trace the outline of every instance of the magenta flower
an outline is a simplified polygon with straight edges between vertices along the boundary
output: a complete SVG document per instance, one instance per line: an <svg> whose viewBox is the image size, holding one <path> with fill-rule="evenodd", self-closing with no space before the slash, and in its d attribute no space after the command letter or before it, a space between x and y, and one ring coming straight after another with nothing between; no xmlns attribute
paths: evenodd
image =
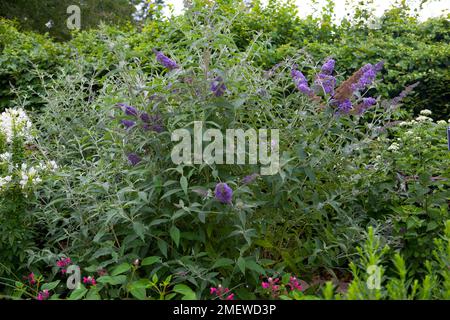
<svg viewBox="0 0 450 320"><path fill-rule="evenodd" d="M44 291L40 291L37 296L36 299L41 301L44 300L48 299L50 295L48 290L42 290Z"/></svg>
<svg viewBox="0 0 450 320"><path fill-rule="evenodd" d="M232 294L228 288L224 288L219 284L217 288L215 287L211 287L210 289L210 293L211 295L215 295L221 300L233 300L235 296L233 292Z"/></svg>
<svg viewBox="0 0 450 320"><path fill-rule="evenodd" d="M61 273L64 274L67 272L66 267L72 263L71 259L69 258L62 258L56 262L56 265L61 269Z"/></svg>
<svg viewBox="0 0 450 320"><path fill-rule="evenodd" d="M96 285L96 281L94 277L90 276L86 277L83 277L83 283L87 285L94 286Z"/></svg>
<svg viewBox="0 0 450 320"><path fill-rule="evenodd" d="M289 287L291 291L297 290L302 291L303 289L302 287L299 283L297 278L291 276L288 285L287 283L287 287Z"/></svg>
<svg viewBox="0 0 450 320"><path fill-rule="evenodd" d="M35 283L38 281L36 281L34 273L30 273L27 277L28 280L31 285L37 284Z"/></svg>
<svg viewBox="0 0 450 320"><path fill-rule="evenodd" d="M226 183L218 183L215 188L215 198L220 202L226 204L231 204L232 201L233 191Z"/></svg>

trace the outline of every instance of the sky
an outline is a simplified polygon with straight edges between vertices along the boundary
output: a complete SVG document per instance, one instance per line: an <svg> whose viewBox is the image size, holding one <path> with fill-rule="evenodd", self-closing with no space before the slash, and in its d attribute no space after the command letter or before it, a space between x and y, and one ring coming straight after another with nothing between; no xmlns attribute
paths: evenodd
<svg viewBox="0 0 450 320"><path fill-rule="evenodd" d="M427 18L441 15L444 9L444 13L449 13L450 9L450 0L431 0L423 6L423 10L421 10L419 16L421 20L426 20ZM302 9L298 11L300 16L306 16L313 13L313 12L321 7L327 0L317 0L319 7L315 6L313 8L311 0L296 0L297 5ZM348 9L345 4L346 0L334 0L336 5L335 8L336 19L341 20L346 14ZM375 0L374 3L375 11L376 15L381 15L385 9L389 8L394 1L395 0ZM174 14L180 14L183 9L183 0L165 0L165 3L173 5ZM406 0L413 8L418 7L420 0Z"/></svg>

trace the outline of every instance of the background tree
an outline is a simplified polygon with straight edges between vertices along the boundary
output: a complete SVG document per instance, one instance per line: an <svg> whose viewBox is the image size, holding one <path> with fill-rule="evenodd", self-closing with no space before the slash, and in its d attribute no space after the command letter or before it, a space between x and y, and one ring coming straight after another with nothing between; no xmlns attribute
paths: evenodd
<svg viewBox="0 0 450 320"><path fill-rule="evenodd" d="M25 30L31 30L43 33L48 32L53 37L59 40L64 40L70 38L70 31L66 24L67 18L71 15L66 12L69 5L79 5L81 12L81 28L86 29L95 28L101 22L118 25L133 21L133 14L136 10L135 5L143 0L74 0L4 0L0 2L0 17L4 17L10 19L16 19Z"/></svg>

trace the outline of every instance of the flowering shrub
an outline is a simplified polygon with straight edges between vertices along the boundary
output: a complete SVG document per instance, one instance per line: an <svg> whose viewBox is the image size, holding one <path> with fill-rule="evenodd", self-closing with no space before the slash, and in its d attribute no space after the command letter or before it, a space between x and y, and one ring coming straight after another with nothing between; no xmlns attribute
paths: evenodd
<svg viewBox="0 0 450 320"><path fill-rule="evenodd" d="M44 176L58 168L54 161L33 161L32 152L29 148L32 144L33 140L32 123L23 109L8 109L0 114L0 235L0 258L4 267L9 268L16 266L17 261L23 261L25 257L25 250L34 244L31 240L32 236L31 218L27 214L28 199L36 188L43 180ZM0 267L0 275L4 270Z"/></svg>
<svg viewBox="0 0 450 320"><path fill-rule="evenodd" d="M401 251L413 278L431 277L446 270L440 259L431 275L423 261L434 248L432 239L440 237L448 210L449 158L444 134L446 123L433 121L434 112L424 110L412 121L402 104L418 85L411 84L395 98L386 100L380 96L379 88L388 69L375 56L350 69L358 69L345 78L342 68L349 68L347 61L328 56L320 67L302 50L292 50L271 69L263 70L256 62L268 41L259 37L243 49L236 44L228 19L217 12L215 6L206 6L164 25L164 32L174 39L154 36L151 44L143 40L146 30L130 47L126 36L99 29L95 35L96 58L77 53L47 84L41 97L46 107L32 115L33 125L22 111L7 111L0 141L1 236L0 253L7 265L3 272L29 274L15 289L15 296L37 299L237 299L314 299L323 280L352 281L347 297L390 297L366 289L358 268L367 269L383 244ZM199 121L206 129L279 129L281 139L271 141L269 150L279 149L280 167L276 175L259 175L259 164L186 163L176 164L170 159L174 144L170 136L178 129L193 130L193 123ZM80 288L70 291L64 285L68 268L74 261L83 267ZM379 241L369 258L356 248L366 241L373 245L376 237ZM391 250L384 253L401 267L401 261ZM333 287L326 285L326 298L334 297ZM90 38L90 33L82 33L74 43ZM390 283L390 295L398 282ZM436 281L440 291L445 282ZM420 284L427 290L427 279ZM10 262L8 257L21 258Z"/></svg>

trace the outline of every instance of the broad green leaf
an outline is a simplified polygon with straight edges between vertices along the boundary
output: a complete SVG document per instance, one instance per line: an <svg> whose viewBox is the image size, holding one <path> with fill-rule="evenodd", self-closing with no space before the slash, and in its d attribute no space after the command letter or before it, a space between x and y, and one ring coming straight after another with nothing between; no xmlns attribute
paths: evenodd
<svg viewBox="0 0 450 320"><path fill-rule="evenodd" d="M60 280L59 280L52 282L43 284L41 287L41 290L53 290L60 282Z"/></svg>
<svg viewBox="0 0 450 320"><path fill-rule="evenodd" d="M131 269L131 265L127 263L122 263L122 264L116 267L111 273L112 276L116 276L124 273L130 270Z"/></svg>
<svg viewBox="0 0 450 320"><path fill-rule="evenodd" d="M130 290L130 292L136 299L141 300L145 300L147 298L146 295L146 289L143 287L139 287L141 288L134 288Z"/></svg>
<svg viewBox="0 0 450 320"><path fill-rule="evenodd" d="M197 300L196 294L195 293L191 288L186 285L182 284L177 284L173 289L173 291L178 293L182 295L183 296L182 300Z"/></svg>
<svg viewBox="0 0 450 320"><path fill-rule="evenodd" d="M180 237L180 231L176 226L172 226L170 230L170 235L173 240L178 248L179 245Z"/></svg>
<svg viewBox="0 0 450 320"><path fill-rule="evenodd" d="M126 277L125 275L119 275L117 276L103 276L98 278L97 281L97 282L107 284L116 285L125 283L127 278Z"/></svg>
<svg viewBox="0 0 450 320"><path fill-rule="evenodd" d="M168 246L166 242L164 240L158 239L157 243L158 247L163 255L167 258L167 254Z"/></svg>
<svg viewBox="0 0 450 320"><path fill-rule="evenodd" d="M101 300L101 298L97 289L95 288L91 288L88 292L85 298L85 300Z"/></svg>
<svg viewBox="0 0 450 320"><path fill-rule="evenodd" d="M228 266L235 264L233 263L235 262L231 259L227 258L221 258L217 260L216 260L212 267L212 269Z"/></svg>
<svg viewBox="0 0 450 320"><path fill-rule="evenodd" d="M142 266L146 266L154 264L158 262L161 262L161 258L156 256L151 256L142 260L141 264Z"/></svg>
<svg viewBox="0 0 450 320"><path fill-rule="evenodd" d="M84 296L88 291L86 288L82 287L78 289L75 289L70 295L68 299L69 300L79 300L83 298Z"/></svg>
<svg viewBox="0 0 450 320"><path fill-rule="evenodd" d="M237 264L241 272L245 275L246 263L245 259L243 257L239 257L237 261Z"/></svg>

